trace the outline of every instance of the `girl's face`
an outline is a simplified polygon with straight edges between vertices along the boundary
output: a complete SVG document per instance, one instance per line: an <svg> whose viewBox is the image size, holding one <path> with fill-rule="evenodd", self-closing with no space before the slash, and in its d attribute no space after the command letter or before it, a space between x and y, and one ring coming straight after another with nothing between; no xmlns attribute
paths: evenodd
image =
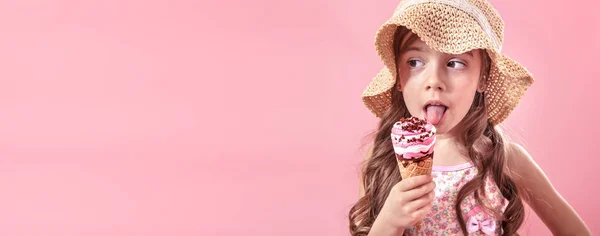
<svg viewBox="0 0 600 236"><path fill-rule="evenodd" d="M397 59L397 66L401 89L407 108L411 115L421 118L425 118L434 125L440 134L447 133L451 130L465 117L469 110L481 79L482 57L479 51L475 50L458 55L446 54L433 50L422 41L418 39L404 47Z"/></svg>

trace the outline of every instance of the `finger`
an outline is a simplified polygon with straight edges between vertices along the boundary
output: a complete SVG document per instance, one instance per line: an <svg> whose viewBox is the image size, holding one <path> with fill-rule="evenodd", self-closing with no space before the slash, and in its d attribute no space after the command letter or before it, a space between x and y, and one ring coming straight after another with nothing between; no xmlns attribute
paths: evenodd
<svg viewBox="0 0 600 236"><path fill-rule="evenodd" d="M405 192L425 184L431 182L433 179L431 175L421 175L419 176L415 176L404 179L400 181L399 186L399 190Z"/></svg>
<svg viewBox="0 0 600 236"><path fill-rule="evenodd" d="M421 197L409 202L406 204L406 208L407 212L413 212L426 206L427 205L431 205L435 196L435 192L434 191L430 191L429 193L422 196Z"/></svg>
<svg viewBox="0 0 600 236"><path fill-rule="evenodd" d="M415 188L408 191L404 194L406 200L409 201L419 198L431 192L435 189L435 182L432 181L428 183Z"/></svg>
<svg viewBox="0 0 600 236"><path fill-rule="evenodd" d="M422 207L418 209L412 213L414 218L415 219L419 220L419 221L423 219L426 215L430 213L433 205L431 204L427 204Z"/></svg>

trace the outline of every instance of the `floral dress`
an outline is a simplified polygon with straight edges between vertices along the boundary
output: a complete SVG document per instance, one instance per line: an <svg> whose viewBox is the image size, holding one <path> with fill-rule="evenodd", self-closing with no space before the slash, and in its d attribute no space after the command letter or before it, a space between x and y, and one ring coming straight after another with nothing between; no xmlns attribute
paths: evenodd
<svg viewBox="0 0 600 236"><path fill-rule="evenodd" d="M477 169L470 163L460 164L462 165L450 166L433 166L432 175L436 184L435 192L435 196L431 213L425 216L422 223L421 231L417 232L416 227L410 227L405 230L405 235L437 235L463 235L457 216L455 209L455 204L457 200L458 191L469 181L473 179L477 174ZM465 198L461 204L462 214L467 227L468 235L502 235L502 230L499 221L492 216L485 213L482 206L477 205L475 198L472 194ZM494 208L501 212L505 210L508 202L502 195L492 178L488 176L485 180L485 196L489 204Z"/></svg>

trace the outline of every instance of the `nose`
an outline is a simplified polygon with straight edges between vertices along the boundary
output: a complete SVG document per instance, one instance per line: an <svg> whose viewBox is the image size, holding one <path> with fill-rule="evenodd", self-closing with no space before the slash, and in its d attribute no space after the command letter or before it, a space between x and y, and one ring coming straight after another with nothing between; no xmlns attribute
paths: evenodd
<svg viewBox="0 0 600 236"><path fill-rule="evenodd" d="M442 79L442 75L438 74L440 72L432 71L429 75L426 80L425 87L427 91L431 90L435 90L442 91L446 89L445 85Z"/></svg>

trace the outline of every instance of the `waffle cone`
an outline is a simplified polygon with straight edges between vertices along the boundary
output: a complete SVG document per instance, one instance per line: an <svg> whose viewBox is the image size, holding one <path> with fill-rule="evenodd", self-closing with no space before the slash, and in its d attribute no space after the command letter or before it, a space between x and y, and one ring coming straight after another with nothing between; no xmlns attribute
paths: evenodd
<svg viewBox="0 0 600 236"><path fill-rule="evenodd" d="M433 152L431 154L423 158L416 161L414 160L398 160L398 163L402 178L402 180L413 176L426 175L431 175L432 170L433 156Z"/></svg>
<svg viewBox="0 0 600 236"><path fill-rule="evenodd" d="M417 160L409 160L397 158L400 171L403 180L404 179L415 176L424 175L431 175L433 163L433 152L425 157L421 158ZM418 221L416 225L417 232L421 231L422 227L422 222Z"/></svg>

